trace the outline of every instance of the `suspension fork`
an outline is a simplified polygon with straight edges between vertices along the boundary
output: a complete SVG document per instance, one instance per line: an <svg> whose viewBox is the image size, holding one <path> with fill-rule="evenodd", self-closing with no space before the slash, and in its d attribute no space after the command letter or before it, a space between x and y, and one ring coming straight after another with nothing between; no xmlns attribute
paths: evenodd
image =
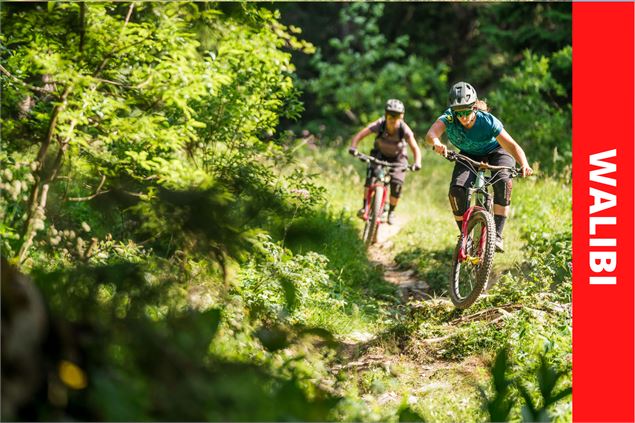
<svg viewBox="0 0 635 423"><path fill-rule="evenodd" d="M484 208L479 206L472 206L465 212L463 216L462 227L461 232L463 233L461 247L458 254L459 262L463 262L467 257L467 253L468 223L471 216L475 211L488 211ZM480 236L478 253L479 257L483 249L485 241L485 236L486 227L482 227Z"/></svg>
<svg viewBox="0 0 635 423"><path fill-rule="evenodd" d="M371 200L376 187L381 186L384 188L383 191L381 203L381 210L383 210L385 206L387 200L387 196L388 190L385 184L376 182L374 182L366 188L365 196L366 200L366 205L363 218L364 220L368 220L369 215L371 207L372 207ZM380 222L380 219L377 220Z"/></svg>

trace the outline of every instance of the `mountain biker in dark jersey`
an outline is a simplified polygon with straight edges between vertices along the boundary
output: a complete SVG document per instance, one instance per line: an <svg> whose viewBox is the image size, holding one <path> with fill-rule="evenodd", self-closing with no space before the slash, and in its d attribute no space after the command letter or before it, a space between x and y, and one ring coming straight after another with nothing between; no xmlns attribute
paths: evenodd
<svg viewBox="0 0 635 423"><path fill-rule="evenodd" d="M497 118L488 112L487 104L477 98L476 90L467 82L460 82L453 85L449 93L449 107L434 123L427 132L425 140L438 153L446 156L447 147L439 140L444 131L451 143L460 149L460 153L478 161L482 161L493 165L513 167L517 161L520 165L523 178L534 173L529 165L523 150L507 132ZM461 230L463 215L468 207L467 188L471 186L476 176L458 161L455 165L449 191L449 199L457 224ZM510 209L512 182L508 171L501 171L502 179L494 184L494 217L496 228L496 251L504 251L502 236L503 228Z"/></svg>
<svg viewBox="0 0 635 423"><path fill-rule="evenodd" d="M376 134L374 147L371 151L371 156L384 161L403 164L403 167L392 169L391 174L389 209L387 222L392 225L394 221L394 212L400 197L405 177L405 168L408 164L406 146L410 148L414 156L414 170L421 170L421 153L412 131L403 119L405 108L401 101L394 99L389 99L385 107L385 116L378 119L359 131L352 139L349 154L356 155L358 143L364 138L372 133ZM372 172L369 167L365 184L365 190L370 186ZM358 217L363 217L366 199L364 195L364 206L358 213Z"/></svg>

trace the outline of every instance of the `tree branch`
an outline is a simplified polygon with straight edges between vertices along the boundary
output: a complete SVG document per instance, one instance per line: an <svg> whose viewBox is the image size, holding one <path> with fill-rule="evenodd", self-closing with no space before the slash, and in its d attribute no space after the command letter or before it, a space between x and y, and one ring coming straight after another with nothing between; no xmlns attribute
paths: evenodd
<svg viewBox="0 0 635 423"><path fill-rule="evenodd" d="M135 3L131 3L129 7L128 12L123 25L120 33L118 39L121 39L121 37L131 17L134 7Z"/></svg>
<svg viewBox="0 0 635 423"><path fill-rule="evenodd" d="M0 65L0 72L1 72L10 78L15 82L28 89L35 92L50 95L54 95L50 90L40 87L34 86L23 81L11 74L7 69Z"/></svg>
<svg viewBox="0 0 635 423"><path fill-rule="evenodd" d="M472 314L460 317L449 322L452 325L456 325L461 323L473 321L478 320L492 320L507 315L509 315L511 310L515 310L525 308L523 305L511 303L497 307L488 308Z"/></svg>
<svg viewBox="0 0 635 423"><path fill-rule="evenodd" d="M29 197L28 204L27 218L24 224L22 232L24 241L20 248L19 257L21 263L24 260L27 252L32 243L36 230L33 225L38 216L38 211L42 211L43 218L49 184L44 182L49 180L44 177L43 172L44 159L47 153L53 138L53 135L57 127L57 123L60 113L66 106L66 100L72 89L72 84L65 88L60 100L62 101L54 107L52 113L46 138L42 142L36 158L37 166L33 172L34 182L32 190Z"/></svg>
<svg viewBox="0 0 635 423"><path fill-rule="evenodd" d="M94 194L90 195L91 196L79 197L71 197L67 199L67 201L80 202L84 201L88 201L102 194L108 193L110 190L101 191L101 189L105 182L106 178L105 174L104 176L103 174L100 182Z"/></svg>
<svg viewBox="0 0 635 423"><path fill-rule="evenodd" d="M135 87L121 83L114 81L109 80L101 78L94 77L93 80L94 78L97 82L109 84L122 87L125 88L135 88Z"/></svg>
<svg viewBox="0 0 635 423"><path fill-rule="evenodd" d="M20 248L18 256L19 263L23 263L26 258L28 250L32 244L36 233L38 232L35 224L38 219L45 220L45 211L49 186L49 184L44 184L42 188L40 200L36 202L36 208L30 218L27 220L28 226L25 236L25 241Z"/></svg>

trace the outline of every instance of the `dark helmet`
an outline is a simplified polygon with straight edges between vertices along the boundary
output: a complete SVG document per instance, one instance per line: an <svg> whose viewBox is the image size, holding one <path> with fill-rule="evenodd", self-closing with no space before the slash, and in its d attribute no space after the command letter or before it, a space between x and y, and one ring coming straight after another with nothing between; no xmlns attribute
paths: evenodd
<svg viewBox="0 0 635 423"><path fill-rule="evenodd" d="M477 95L476 91L469 83L463 82L458 82L452 86L449 92L449 106L453 108L456 107L461 107L470 106L477 101Z"/></svg>
<svg viewBox="0 0 635 423"><path fill-rule="evenodd" d="M403 103L399 100L395 99L390 99L386 102L385 111L388 112L399 113L403 113L405 112L405 108Z"/></svg>

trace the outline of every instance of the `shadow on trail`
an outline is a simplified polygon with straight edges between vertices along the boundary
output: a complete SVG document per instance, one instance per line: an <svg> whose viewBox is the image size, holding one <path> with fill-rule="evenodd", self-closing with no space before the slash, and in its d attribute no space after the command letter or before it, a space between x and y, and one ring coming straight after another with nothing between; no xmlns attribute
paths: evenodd
<svg viewBox="0 0 635 423"><path fill-rule="evenodd" d="M454 250L454 245L445 249L427 250L418 247L414 249L403 251L395 256L395 260L401 267L408 267L416 270L419 278L428 284L430 294L435 297L440 296L447 296L448 283L451 270L452 257Z"/></svg>

